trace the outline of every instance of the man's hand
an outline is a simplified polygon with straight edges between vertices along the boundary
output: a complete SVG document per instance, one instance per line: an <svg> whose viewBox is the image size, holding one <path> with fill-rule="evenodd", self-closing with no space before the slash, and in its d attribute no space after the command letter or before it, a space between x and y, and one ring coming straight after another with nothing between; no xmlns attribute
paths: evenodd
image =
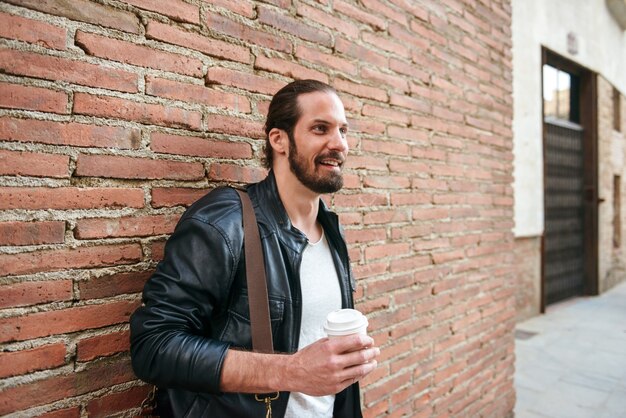
<svg viewBox="0 0 626 418"><path fill-rule="evenodd" d="M339 337L323 338L293 354L265 354L228 349L222 369L220 389L225 392L264 393L280 391L300 392L316 396L335 394L364 377L377 367L376 357L380 354L380 350L374 346L374 341L370 336L356 335Z"/></svg>
<svg viewBox="0 0 626 418"><path fill-rule="evenodd" d="M288 362L283 369L285 373L286 382L290 387L286 390L317 396L336 394L348 386L360 380L375 369L377 365L375 358L380 354L380 350L373 346L374 341L371 337L360 335L351 335L341 337L323 338L291 355Z"/></svg>

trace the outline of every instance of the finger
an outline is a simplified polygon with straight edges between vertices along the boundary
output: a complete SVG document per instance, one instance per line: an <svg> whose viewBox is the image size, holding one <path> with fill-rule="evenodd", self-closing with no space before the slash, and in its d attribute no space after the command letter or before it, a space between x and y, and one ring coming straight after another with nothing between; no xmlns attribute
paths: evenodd
<svg viewBox="0 0 626 418"><path fill-rule="evenodd" d="M374 348L363 349L342 354L339 360L340 366L344 368L348 368L353 366L362 364L367 363L375 359L380 353L380 349L377 347L372 347Z"/></svg>
<svg viewBox="0 0 626 418"><path fill-rule="evenodd" d="M364 335L356 334L346 336L336 337L329 339L329 343L333 346L335 352L342 353L359 350L370 347L374 345L374 341L371 337Z"/></svg>
<svg viewBox="0 0 626 418"><path fill-rule="evenodd" d="M342 384L350 384L359 381L376 369L377 365L377 361L375 360L370 361L370 362L349 368L344 371L344 377L342 380Z"/></svg>

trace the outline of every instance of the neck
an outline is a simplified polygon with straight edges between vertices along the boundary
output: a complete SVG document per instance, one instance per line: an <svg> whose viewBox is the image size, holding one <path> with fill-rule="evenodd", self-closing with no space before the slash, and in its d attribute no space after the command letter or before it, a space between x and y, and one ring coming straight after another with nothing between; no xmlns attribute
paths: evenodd
<svg viewBox="0 0 626 418"><path fill-rule="evenodd" d="M303 232L311 242L317 242L321 237L322 229L317 220L317 216L319 211L320 194L313 192L301 183L287 167L288 173L275 166L274 171L278 191L280 198L293 226Z"/></svg>

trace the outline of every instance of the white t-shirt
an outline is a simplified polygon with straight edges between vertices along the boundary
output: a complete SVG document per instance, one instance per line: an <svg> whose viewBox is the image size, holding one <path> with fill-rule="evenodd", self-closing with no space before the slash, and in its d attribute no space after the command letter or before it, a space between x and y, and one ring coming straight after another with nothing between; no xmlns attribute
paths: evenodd
<svg viewBox="0 0 626 418"><path fill-rule="evenodd" d="M310 243L305 248L300 269L300 277L302 300L302 317L298 350L326 336L323 327L327 313L342 308L340 284L329 245L323 234L321 239L316 243ZM309 418L332 417L335 396L331 395L318 397L292 392L289 399L285 416L287 418Z"/></svg>

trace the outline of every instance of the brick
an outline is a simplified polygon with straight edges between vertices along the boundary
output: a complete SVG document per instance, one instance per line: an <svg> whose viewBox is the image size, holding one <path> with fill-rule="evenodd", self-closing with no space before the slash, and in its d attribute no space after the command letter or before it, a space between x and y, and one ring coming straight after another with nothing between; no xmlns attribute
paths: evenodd
<svg viewBox="0 0 626 418"><path fill-rule="evenodd" d="M288 9L291 4L291 0L267 0L264 2L271 4L272 4L282 9ZM319 0L320 4L323 0ZM224 0L222 1L226 1L228 0Z"/></svg>
<svg viewBox="0 0 626 418"><path fill-rule="evenodd" d="M355 42L346 39L342 37L337 37L334 48L338 52L357 59L362 62L371 64L378 68L387 68L389 64L389 59L385 56L373 50Z"/></svg>
<svg viewBox="0 0 626 418"><path fill-rule="evenodd" d="M295 63L278 58L270 58L261 53L257 57L254 64L254 68L268 71L273 73L277 73L295 79L313 79L328 83L330 82L327 75L316 70L311 69Z"/></svg>
<svg viewBox="0 0 626 418"><path fill-rule="evenodd" d="M123 217L110 219L104 218L82 219L76 221L75 235L77 239L115 238L120 237L142 237L167 234L171 234L178 221L180 214L165 214L167 215L137 216Z"/></svg>
<svg viewBox="0 0 626 418"><path fill-rule="evenodd" d="M298 4L297 10L298 15L306 18L306 20L311 20L329 28L334 31L340 32L350 38L357 39L361 32L358 27L358 26L352 23L347 20L335 15L332 11L324 11L314 7L304 4Z"/></svg>
<svg viewBox="0 0 626 418"><path fill-rule="evenodd" d="M421 65L417 65L414 63L408 63L405 61L395 58L390 58L389 62L389 66L390 70L394 71L401 74L408 76L414 81L421 81L427 84L430 80L430 76L428 72L423 70L423 68L428 68L427 66Z"/></svg>
<svg viewBox="0 0 626 418"><path fill-rule="evenodd" d="M359 303L357 307L362 313L367 314L378 311L383 310L389 309L390 304L391 300L390 296L386 295L372 300L368 300L367 302Z"/></svg>
<svg viewBox="0 0 626 418"><path fill-rule="evenodd" d="M252 1L248 0L240 0L236 2L232 2L231 0L211 0L211 5L225 8L235 13L246 17L251 18L255 17L255 5ZM285 1L291 1L287 0Z"/></svg>
<svg viewBox="0 0 626 418"><path fill-rule="evenodd" d="M379 135L384 133L386 129L385 123L378 121L372 120L358 119L350 118L349 122L350 122L351 135L357 134L362 134ZM351 147L354 148L354 146Z"/></svg>
<svg viewBox="0 0 626 418"><path fill-rule="evenodd" d="M151 259L154 261L158 261L156 262L163 260L166 241L162 240L163 241L153 241L150 248L151 254Z"/></svg>
<svg viewBox="0 0 626 418"><path fill-rule="evenodd" d="M403 107L408 109L418 111L427 114L431 112L431 107L429 103L417 98L411 97L405 95L397 94L391 94L390 99L390 104L393 105Z"/></svg>
<svg viewBox="0 0 626 418"><path fill-rule="evenodd" d="M185 180L196 180L204 178L204 167L201 163L163 160L157 160L120 156L79 154L77 161L77 165L75 175L81 177L97 177L114 178L137 179L162 179Z"/></svg>
<svg viewBox="0 0 626 418"><path fill-rule="evenodd" d="M380 189L409 189L411 184L410 181L407 177L403 176L391 176L387 175L385 176L368 176L364 177L363 182L364 187L368 187Z"/></svg>
<svg viewBox="0 0 626 418"><path fill-rule="evenodd" d="M377 15L354 6L342 0L333 1L333 7L335 11L355 19L370 26L377 31L384 31L387 27L387 21Z"/></svg>
<svg viewBox="0 0 626 418"><path fill-rule="evenodd" d="M89 417L109 417L134 408L141 404L148 394L152 387L148 386L140 386L129 389L122 392L112 393L90 401L87 405L86 410Z"/></svg>
<svg viewBox="0 0 626 418"><path fill-rule="evenodd" d="M411 160L392 158L394 159L390 159L389 165L389 169L390 173L404 173L409 176L417 175L430 172L430 165L419 161L414 159L409 159Z"/></svg>
<svg viewBox="0 0 626 418"><path fill-rule="evenodd" d="M278 9L269 7L262 5L258 5L258 21L263 24L270 26L276 29L290 34L304 40L327 47L332 47L332 37L330 33L322 29L308 25L302 19L298 19L285 14L280 10L285 10L285 8Z"/></svg>
<svg viewBox="0 0 626 418"><path fill-rule="evenodd" d="M57 16L65 17L71 20L75 20L109 28L118 29L125 32L139 34L139 19L134 14L95 3L85 0L74 0L70 2L63 0L7 0L7 2Z"/></svg>
<svg viewBox="0 0 626 418"><path fill-rule="evenodd" d="M406 13L399 11L387 6L378 0L363 0L362 3L364 8L374 14L380 14L389 18L390 19L406 26L408 25Z"/></svg>
<svg viewBox="0 0 626 418"><path fill-rule="evenodd" d="M194 130L200 130L201 126L202 116L200 112L182 109L165 105L144 103L108 96L96 96L84 93L74 93L74 100L73 113L116 119L118 118L144 124L151 124L172 127L188 128Z"/></svg>
<svg viewBox="0 0 626 418"><path fill-rule="evenodd" d="M405 156L410 155L411 146L407 144L390 141L384 141L377 139L373 140L365 139L361 139L361 146L363 150L369 153L376 153L392 155L399 156Z"/></svg>
<svg viewBox="0 0 626 418"><path fill-rule="evenodd" d="M406 140L415 143L421 143L424 145L428 145L429 141L429 136L427 132L421 129L414 129L402 127L394 126L388 126L388 133L390 138L394 138Z"/></svg>
<svg viewBox="0 0 626 418"><path fill-rule="evenodd" d="M375 388L369 388L364 394L363 399L365 403L370 403L374 402L398 388L410 383L411 373L407 372L385 381L385 383L380 385ZM401 415L405 417L405 414Z"/></svg>
<svg viewBox="0 0 626 418"><path fill-rule="evenodd" d="M395 206L398 205L400 206L405 205L412 205L427 204L432 203L432 194L427 192L414 192L408 193L392 193L390 197L391 199L391 205Z"/></svg>
<svg viewBox="0 0 626 418"><path fill-rule="evenodd" d="M152 193L151 205L155 208L182 206L187 207L208 193L208 190L204 188L153 188L151 193Z"/></svg>
<svg viewBox="0 0 626 418"><path fill-rule="evenodd" d="M206 26L213 31L223 33L239 40L243 40L258 46L286 53L292 53L292 44L290 40L262 31L255 29L252 27L232 20L219 14L207 12L205 22Z"/></svg>
<svg viewBox="0 0 626 418"><path fill-rule="evenodd" d="M378 117L376 118L380 119L401 124L408 125L410 121L410 114L400 111L384 107L369 104L365 104L362 110L362 114L365 116Z"/></svg>
<svg viewBox="0 0 626 418"><path fill-rule="evenodd" d="M388 30L389 34L394 40L400 41L409 46L420 51L428 51L430 44L428 41L417 36L412 32L402 25L392 22L390 22Z"/></svg>
<svg viewBox="0 0 626 418"><path fill-rule="evenodd" d="M43 22L5 13L0 13L0 19L3 23L0 27L0 37L18 40L39 45L48 48L60 50L65 50L67 33L66 29L62 28Z"/></svg>
<svg viewBox="0 0 626 418"><path fill-rule="evenodd" d="M164 51L154 49L148 46L135 44L128 42L89 33L77 30L75 43L89 55L133 65L198 77L202 77L202 62L198 59Z"/></svg>
<svg viewBox="0 0 626 418"><path fill-rule="evenodd" d="M5 245L16 246L50 244L63 243L65 232L65 221L43 221L29 222L13 221L11 222L0 222L0 246Z"/></svg>
<svg viewBox="0 0 626 418"><path fill-rule="evenodd" d="M198 6L179 0L173 0L169 1L165 4L148 0L125 0L126 3L131 4L139 8L165 15L177 21L192 23L200 23L199 16L200 15Z"/></svg>
<svg viewBox="0 0 626 418"><path fill-rule="evenodd" d="M80 407L73 407L69 408L61 409L44 413L38 417L42 418L80 418Z"/></svg>
<svg viewBox="0 0 626 418"><path fill-rule="evenodd" d="M267 174L266 170L260 167L255 167L243 166L232 164L213 163L210 167L208 176L210 180L221 181L229 181L247 183L257 182L265 178Z"/></svg>
<svg viewBox="0 0 626 418"><path fill-rule="evenodd" d="M142 271L138 272L121 273L97 277L93 277L88 280L82 280L78 282L78 287L81 300L96 299L130 293L136 293L141 291L145 283L152 273L152 271Z"/></svg>
<svg viewBox="0 0 626 418"><path fill-rule="evenodd" d="M73 284L71 280L49 280L47 281L28 281L19 283L7 284L0 286L0 308L27 306L52 302L70 301L73 296Z"/></svg>
<svg viewBox="0 0 626 418"><path fill-rule="evenodd" d="M141 133L139 129L108 126L100 126L75 123L71 123L12 118L13 117L0 117L0 138L9 141L32 142L56 145L65 145L83 147L98 147L128 149L135 149L139 147L141 140Z"/></svg>
<svg viewBox="0 0 626 418"><path fill-rule="evenodd" d="M402 222L406 222L410 220L410 214L407 210L401 209L394 209L390 210L386 210L374 211L364 214L363 219L363 225L380 224L386 224Z"/></svg>
<svg viewBox="0 0 626 418"><path fill-rule="evenodd" d="M345 231L348 244L365 243L375 241L382 241L386 239L386 230L382 228L369 228L365 229L349 229Z"/></svg>
<svg viewBox="0 0 626 418"><path fill-rule="evenodd" d="M219 115L206 115L207 132L220 133L251 138L263 139L265 136L263 129L263 122L255 121L235 117Z"/></svg>
<svg viewBox="0 0 626 418"><path fill-rule="evenodd" d="M432 102L438 102L445 103L449 98L442 92L431 87L425 87L422 85L414 83L410 83L411 93L413 96L422 98L427 99Z"/></svg>
<svg viewBox="0 0 626 418"><path fill-rule="evenodd" d="M349 207L353 208L362 207L383 206L388 204L387 198L385 194L365 193L360 193L356 194L352 194L348 195L344 194L336 195L334 197L334 204L338 207Z"/></svg>
<svg viewBox="0 0 626 418"><path fill-rule="evenodd" d="M184 83L151 76L146 77L146 94L163 97L188 102L199 103L214 107L230 109L237 112L246 113L250 113L251 109L250 100L244 96L232 93L220 91L208 88L204 85Z"/></svg>
<svg viewBox="0 0 626 418"><path fill-rule="evenodd" d="M13 254L0 254L0 271L7 276L28 274L46 271L56 271L77 268L88 268L132 264L141 261L142 253L140 244L121 244L119 245L102 245L89 247L85 246L67 249L55 249Z"/></svg>
<svg viewBox="0 0 626 418"><path fill-rule="evenodd" d="M365 248L365 256L366 260L370 260L389 257L396 256L400 256L409 254L410 249L410 245L407 243L396 243L392 244L388 243L383 245L371 245Z"/></svg>
<svg viewBox="0 0 626 418"><path fill-rule="evenodd" d="M69 333L108 326L115 324L127 322L131 314L139 305L139 301L128 301L124 300L100 304L68 308L51 311L34 313L0 319L1 342L22 341L35 338Z"/></svg>
<svg viewBox="0 0 626 418"><path fill-rule="evenodd" d="M296 49L296 57L303 60L316 64L329 67L353 76L358 73L357 66L356 64L345 59L341 58L336 55L324 53L317 49L310 48L303 45L298 45Z"/></svg>
<svg viewBox="0 0 626 418"><path fill-rule="evenodd" d="M55 343L21 351L6 351L0 352L0 361L4 366L0 371L0 378L4 378L12 376L16 376L25 374L40 370L51 369L65 365L66 348L64 343Z"/></svg>
<svg viewBox="0 0 626 418"><path fill-rule="evenodd" d="M368 67L362 67L361 74L364 79L370 80L379 83L378 85L384 86L388 86L398 91L405 92L409 92L409 87L408 82L404 79L395 75L385 73L372 69ZM398 94L393 94L392 97L397 95Z"/></svg>
<svg viewBox="0 0 626 418"><path fill-rule="evenodd" d="M410 29L420 38L425 39L440 46L447 46L447 40L446 38L425 25L421 22L417 21L411 21L410 25Z"/></svg>
<svg viewBox="0 0 626 418"><path fill-rule="evenodd" d="M411 58L411 54L409 48L405 45L397 42L386 37L371 33L364 32L362 35L362 40L378 48L388 52L396 56L403 57L409 59Z"/></svg>
<svg viewBox="0 0 626 418"><path fill-rule="evenodd" d="M99 357L109 356L130 350L130 335L129 331L121 331L108 334L100 335L79 340L76 345L76 360L81 362L93 360Z"/></svg>
<svg viewBox="0 0 626 418"><path fill-rule="evenodd" d="M151 136L150 146L153 151L170 154L232 159L248 159L253 157L252 148L250 144L243 142L232 142L220 141L197 137L172 135L158 132L154 132Z"/></svg>
<svg viewBox="0 0 626 418"><path fill-rule="evenodd" d="M130 72L114 68L73 60L8 49L0 49L0 69L7 73L56 81L63 81L91 87L98 87L125 92L138 92L138 75Z"/></svg>
<svg viewBox="0 0 626 418"><path fill-rule="evenodd" d="M254 92L272 95L286 84L280 81L261 76L241 72L221 67L212 67L207 71L206 81L207 85L216 84L221 84L235 87Z"/></svg>
<svg viewBox="0 0 626 418"><path fill-rule="evenodd" d="M208 41L207 36L183 30L155 21L150 21L147 26L146 31L146 38L153 39L195 50L219 58L245 63L250 63L250 52L249 48L230 43L213 38Z"/></svg>
<svg viewBox="0 0 626 418"><path fill-rule="evenodd" d="M69 167L70 157L65 155L36 153L32 152L12 151L6 151L0 150L0 175L15 176L51 177L56 178L70 178Z"/></svg>
<svg viewBox="0 0 626 418"><path fill-rule="evenodd" d="M8 108L30 110L55 113L64 114L68 113L67 109L68 97L65 92L57 91L39 87L27 86L4 83L0 83L0 108Z"/></svg>
<svg viewBox="0 0 626 418"><path fill-rule="evenodd" d="M373 157L368 156L364 156L350 155L347 160L347 167L351 169L361 169L374 170L387 171L387 163L384 159Z"/></svg>
<svg viewBox="0 0 626 418"><path fill-rule="evenodd" d="M378 263L369 263L365 265L359 265L354 267L354 274L357 279L364 279L369 277L373 277L381 275L386 272L387 268L387 262L380 262Z"/></svg>
<svg viewBox="0 0 626 418"><path fill-rule="evenodd" d="M44 209L69 209L73 210L103 208L140 208L144 206L144 199L143 190L139 188L89 188L67 187L54 188L40 187L0 187L0 209L25 209L29 210Z"/></svg>
<svg viewBox="0 0 626 418"><path fill-rule="evenodd" d="M355 83L346 80L340 79L336 79L334 85L337 90L347 92L356 96L372 99L381 102L386 102L388 99L387 93L383 89Z"/></svg>
<svg viewBox="0 0 626 418"><path fill-rule="evenodd" d="M0 392L0 414L4 415L25 409L54 402L62 399L69 398L88 393L100 389L131 381L137 379L134 375L128 357L107 362L98 362L80 371L69 374L63 374L34 381L17 386L3 388Z"/></svg>

